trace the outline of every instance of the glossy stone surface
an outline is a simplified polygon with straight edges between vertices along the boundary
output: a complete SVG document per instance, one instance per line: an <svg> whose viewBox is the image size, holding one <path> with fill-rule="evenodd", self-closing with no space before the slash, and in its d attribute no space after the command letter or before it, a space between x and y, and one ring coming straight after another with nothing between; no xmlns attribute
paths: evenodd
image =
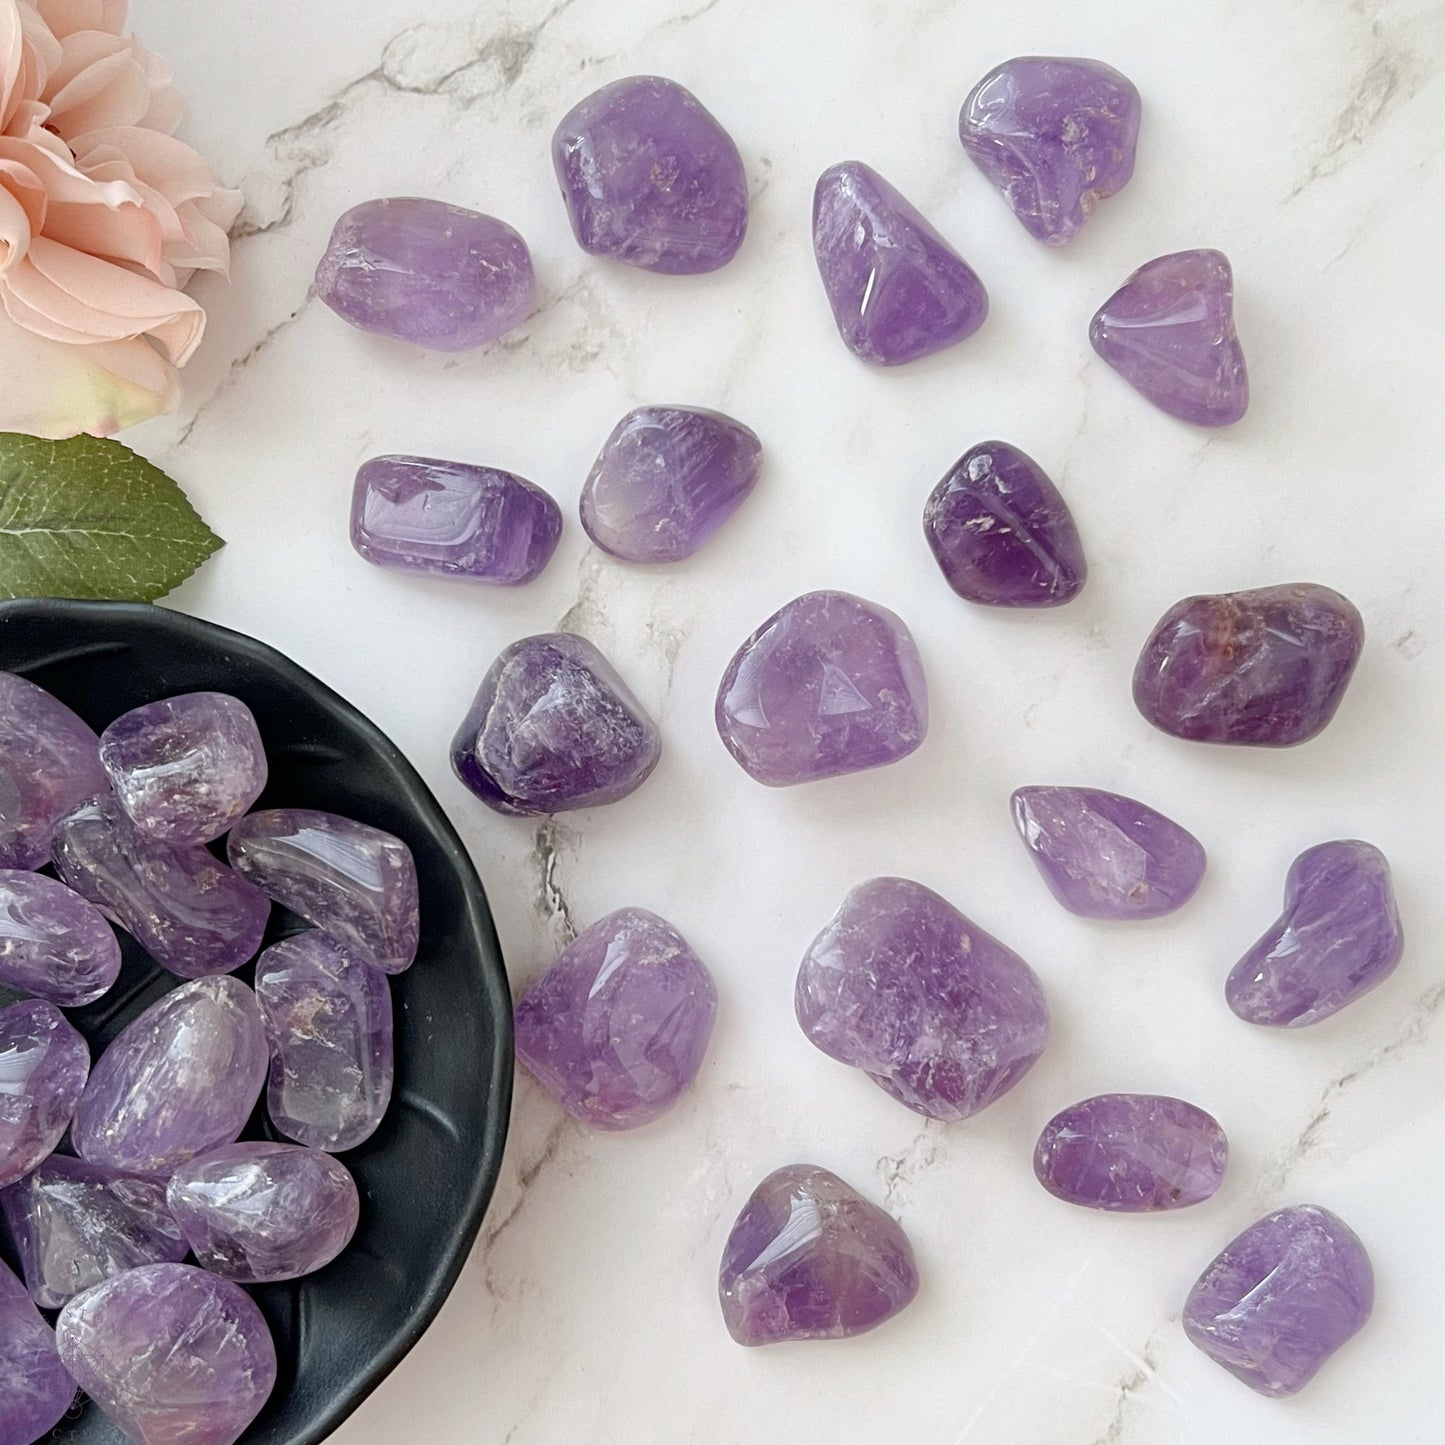
<svg viewBox="0 0 1445 1445"><path fill-rule="evenodd" d="M604 1131L630 1129L651 1122L672 1108L699 1071L714 1025L718 998L710 973L683 937L663 919L642 908L623 908L585 929L518 1001L515 1008L516 1057L572 1116Z"/></svg>
<svg viewBox="0 0 1445 1445"><path fill-rule="evenodd" d="M1178 909L1194 895L1202 880L1207 862L1204 848L1192 834L1159 812L1129 797L1097 789L1055 786L1035 786L1018 789L1010 801L1015 825L1049 890L1067 910L1084 917L1119 920L1159 918Z"/></svg>
<svg viewBox="0 0 1445 1445"><path fill-rule="evenodd" d="M256 967L256 992L271 1052L266 1104L273 1124L284 1136L317 1149L340 1153L365 1141L378 1127L390 1101L394 1075L392 1001L387 977L316 930L285 939L264 951Z"/></svg>
<svg viewBox="0 0 1445 1445"><path fill-rule="evenodd" d="M1043 1129L1034 1154L1034 1173L1046 1190L1067 1202L1112 1212L1151 1212L1189 1207L1213 1197L1223 1182L1228 1152L1226 1138L1218 1123L1204 1111L1177 1098L1139 1094L1106 1094L1084 1100L1056 1114Z"/></svg>
<svg viewBox="0 0 1445 1445"><path fill-rule="evenodd" d="M927 689L917 649L905 624L889 610L846 593L820 590L793 600L764 622L739 648L724 673L715 704L715 722L727 750L754 779L770 786L781 786L884 766L915 752L927 735Z"/></svg>
<svg viewBox="0 0 1445 1445"><path fill-rule="evenodd" d="M98 753L98 737L75 713L46 691L12 673L0 672L0 868L33 870L49 862L52 834L59 819L84 799L109 787Z"/></svg>
<svg viewBox="0 0 1445 1445"><path fill-rule="evenodd" d="M897 1222L834 1174L816 1166L801 1164L778 1169L758 1185L732 1227L724 1250L719 1277L719 1296L725 1323L734 1340L746 1347L783 1341L839 1339L864 1333L897 1314L916 1296L919 1280L911 1245Z"/></svg>
<svg viewBox="0 0 1445 1445"><path fill-rule="evenodd" d="M1360 1330L1371 1314L1374 1293L1373 1270L1362 1243L1343 1221L1329 1211L1315 1206L1294 1206L1266 1216L1233 1240L1204 1272L1191 1291L1183 1309L1183 1327L1190 1340L1225 1369L1259 1393L1273 1398L1294 1395L1308 1383L1331 1355Z"/></svg>
<svg viewBox="0 0 1445 1445"><path fill-rule="evenodd" d="M697 551L746 499L759 479L761 445L751 429L718 412L681 406L649 406L636 409L622 419L606 441L585 482L580 501L581 522L588 535L603 551L626 562L649 563L677 562Z"/></svg>
<svg viewBox="0 0 1445 1445"><path fill-rule="evenodd" d="M1287 875L1284 912L1237 963L1226 981L1225 992L1230 1008L1245 1021L1271 1027L1303 1027L1328 1018L1384 981L1395 969L1403 953L1404 940L1387 861L1379 849L1358 840L1338 840L1311 847L1296 859Z"/></svg>
<svg viewBox="0 0 1445 1445"><path fill-rule="evenodd" d="M109 924L94 906L67 886L40 874L19 870L0 870L0 984L46 999L67 1009L94 1002L105 994L117 979L121 961L120 946Z"/></svg>
<svg viewBox="0 0 1445 1445"><path fill-rule="evenodd" d="M971 602L1000 607L1052 607L1072 601L1085 583L1087 568L1077 529L1065 501L1044 471L1025 453L1006 443L986 440L965 452L930 494L924 510L924 534L946 579L956 593Z"/></svg>
<svg viewBox="0 0 1445 1445"><path fill-rule="evenodd" d="M187 1160L238 1138L259 1097L265 1079L268 1055L259 1009L252 991L234 977L222 976L182 983L132 1020L97 1060L75 1117L71 1141L80 1156L93 1164L155 1176L166 1176Z"/></svg>
<svg viewBox="0 0 1445 1445"><path fill-rule="evenodd" d="M46 1437L70 1408L76 1392L76 1385L60 1362L53 1331L40 1314L20 1280L0 1260L0 1445L29 1445Z"/></svg>
<svg viewBox="0 0 1445 1445"><path fill-rule="evenodd" d="M337 222L315 275L316 292L324 303L350 324L434 351L453 352L479 347L495 340L525 321L535 305L535 282L528 248L516 230L496 218L428 198L402 197L367 201L345 212Z"/></svg>
<svg viewBox="0 0 1445 1445"><path fill-rule="evenodd" d="M57 1320L57 1339L62 1362L98 1407L138 1445L234 1445L260 1410L276 1384L276 1349L261 1313L241 1287L188 1265L164 1263L146 1266L114 1278L70 1301Z"/></svg>
<svg viewBox="0 0 1445 1445"><path fill-rule="evenodd" d="M861 162L845 162L827 169L816 184L813 208L813 245L818 268L841 337L851 351L865 361L886 366L904 364L956 344L976 332L988 314L987 292L975 272L912 204L876 172Z"/></svg>
<svg viewBox="0 0 1445 1445"><path fill-rule="evenodd" d="M565 632L526 637L506 648L489 669L452 743L452 764L460 780L495 811L512 815L535 815L589 807L617 801L636 790L655 769L661 746L658 730L611 664L587 639Z"/></svg>
<svg viewBox="0 0 1445 1445"><path fill-rule="evenodd" d="M1038 1058L1048 1039L1051 1018L1038 979L1023 960L926 887L906 879L882 877L857 885L805 953L795 984L795 1010L804 1033L823 1053L862 1070L890 1095L917 1112L942 1120L961 1120L976 1113L1014 1087Z"/></svg>
<svg viewBox="0 0 1445 1445"><path fill-rule="evenodd" d="M1114 68L1095 60L1025 55L996 66L970 91L960 114L959 133L965 151L1000 192L1030 235L1050 245L1065 245L1077 235L1100 201L1119 192L1132 176L1141 117L1141 99L1135 86Z"/></svg>
<svg viewBox="0 0 1445 1445"><path fill-rule="evenodd" d="M403 973L415 959L419 935L418 881L413 857L405 843L390 833L331 813L307 809L271 809L249 815L232 830L226 844L231 866L275 900L324 931L349 950L388 973Z"/></svg>
<svg viewBox="0 0 1445 1445"><path fill-rule="evenodd" d="M57 1310L79 1293L129 1269L153 1263L182 1261L188 1252L188 1245L166 1205L165 1187L159 1180L112 1170L55 1153L25 1178L0 1193L0 1206L17 1249L28 1289L38 1305Z"/></svg>
<svg viewBox="0 0 1445 1445"><path fill-rule="evenodd" d="M1214 250L1195 250L1163 256L1141 266L1092 318L1089 335L1095 351L1146 398L1168 414L1197 425L1215 427L1236 423L1246 412L1249 396L1246 364L1233 319L1233 276L1227 257Z"/></svg>
<svg viewBox="0 0 1445 1445"><path fill-rule="evenodd" d="M713 271L726 264L741 247L748 219L747 177L735 143L691 92L672 81L654 76L631 76L602 87L575 106L560 122L551 142L553 163L575 237L584 251L657 273L689 274Z"/></svg>
<svg viewBox="0 0 1445 1445"><path fill-rule="evenodd" d="M1346 597L1316 584L1296 584L1185 598L1165 613L1144 646L1134 672L1133 697L1140 711L1152 725L1181 738L1206 742L1277 747L1298 745L1318 735L1334 716L1355 669L1365 639L1362 618Z"/></svg>
<svg viewBox="0 0 1445 1445"><path fill-rule="evenodd" d="M25 1000L0 1009L0 1187L24 1177L54 1151L72 1120L86 1084L91 1059L86 1043L55 1005L43 1000Z"/></svg>
<svg viewBox="0 0 1445 1445"><path fill-rule="evenodd" d="M166 1199L200 1266L237 1283L250 1284L295 1279L320 1269L340 1254L353 1237L359 1217L359 1195L349 1171L329 1154L292 1144L253 1142L222 1147L180 1167L166 1186Z"/></svg>
<svg viewBox="0 0 1445 1445"><path fill-rule="evenodd" d="M459 578L506 586L523 585L538 576L554 553L562 528L562 515L556 502L544 490L517 476L494 468L410 455L384 455L366 461L356 475L350 519L351 543L360 556L379 566L415 573Z"/></svg>

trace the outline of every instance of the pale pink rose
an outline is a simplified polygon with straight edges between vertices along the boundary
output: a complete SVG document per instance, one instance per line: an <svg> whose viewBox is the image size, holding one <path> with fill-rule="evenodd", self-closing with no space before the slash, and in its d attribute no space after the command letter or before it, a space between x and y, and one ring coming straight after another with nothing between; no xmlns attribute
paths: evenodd
<svg viewBox="0 0 1445 1445"><path fill-rule="evenodd" d="M167 65L122 34L127 0L0 0L0 429L60 438L82 432L105 435L177 405L179 368L193 352L204 330L204 312L182 289L195 270L227 270L227 231L240 208L237 194L218 187L208 166L193 149L172 136L183 110Z"/></svg>

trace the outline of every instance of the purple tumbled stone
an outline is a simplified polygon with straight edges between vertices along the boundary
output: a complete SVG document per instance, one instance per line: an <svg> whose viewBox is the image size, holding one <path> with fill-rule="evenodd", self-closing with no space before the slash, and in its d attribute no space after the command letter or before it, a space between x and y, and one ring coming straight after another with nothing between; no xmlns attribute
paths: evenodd
<svg viewBox="0 0 1445 1445"><path fill-rule="evenodd" d="M403 973L414 962L419 940L418 873L410 850L402 840L382 830L331 813L307 809L273 809L247 815L229 834L226 851L233 867L271 897L386 973Z"/></svg>
<svg viewBox="0 0 1445 1445"><path fill-rule="evenodd" d="M30 1445L47 1437L71 1407L77 1387L59 1358L55 1336L18 1278L0 1260L0 1445Z"/></svg>
<svg viewBox="0 0 1445 1445"><path fill-rule="evenodd" d="M1037 1060L1048 1039L1051 1017L1038 980L1025 961L925 886L905 879L882 877L857 885L805 953L795 984L795 1010L804 1034L825 1054L860 1069L905 1106L935 1119L960 1120L975 1114L1010 1090Z"/></svg>
<svg viewBox="0 0 1445 1445"><path fill-rule="evenodd" d="M1233 320L1233 276L1227 257L1214 250L1195 250L1163 256L1141 266L1092 318L1089 335L1095 351L1146 398L1168 414L1196 425L1218 427L1238 421L1246 412L1249 396L1246 365Z"/></svg>
<svg viewBox="0 0 1445 1445"><path fill-rule="evenodd" d="M1211 1199L1223 1182L1228 1150L1224 1133L1214 1118L1196 1106L1172 1097L1139 1094L1106 1094L1087 1099L1056 1114L1042 1130L1034 1155L1034 1173L1047 1191L1070 1203L1113 1212L1149 1212L1185 1208Z"/></svg>
<svg viewBox="0 0 1445 1445"><path fill-rule="evenodd" d="M1084 584L1088 570L1071 512L1052 481L1029 456L1005 442L987 441L968 449L929 495L924 512L925 536L949 585L964 599L981 604L1008 607L1052 607L1072 601Z"/></svg>
<svg viewBox="0 0 1445 1445"><path fill-rule="evenodd" d="M837 1176L817 1166L797 1164L774 1171L756 1187L733 1226L724 1249L719 1276L719 1296L725 1323L733 1339L744 1346L760 1346L788 1340L837 1340L867 1332L897 1314L917 1296L919 1280L912 1249L901 1225Z"/></svg>
<svg viewBox="0 0 1445 1445"><path fill-rule="evenodd" d="M391 1099L394 1074L392 1001L387 977L316 930L281 941L264 951L256 967L256 992L271 1052L267 1104L272 1123L285 1136L307 1146L335 1153L351 1149L375 1133Z"/></svg>
<svg viewBox="0 0 1445 1445"><path fill-rule="evenodd" d="M660 754L659 731L613 667L587 639L568 632L526 637L503 650L486 675L452 743L452 764L460 780L495 811L512 815L537 815L615 802L636 790L654 770Z"/></svg>
<svg viewBox="0 0 1445 1445"><path fill-rule="evenodd" d="M181 984L140 1014L115 1038L96 1063L75 1115L72 1138L77 1153L89 1163L154 1176L167 1176L182 1163L239 1137L265 1082L268 1053L261 1017L252 991L235 978L220 976Z"/></svg>
<svg viewBox="0 0 1445 1445"><path fill-rule="evenodd" d="M1134 672L1133 697L1141 713L1153 725L1180 738L1206 742L1277 747L1298 745L1316 736L1334 716L1358 661L1364 638L1363 621L1354 606L1337 592L1312 583L1185 598L1165 613L1144 646Z"/></svg>
<svg viewBox="0 0 1445 1445"><path fill-rule="evenodd" d="M744 501L756 484L760 467L760 441L749 428L715 411L677 406L647 406L628 413L611 433L585 481L580 502L581 522L588 535L603 551L626 562L649 563L677 562L698 550Z"/></svg>
<svg viewBox="0 0 1445 1445"><path fill-rule="evenodd" d="M1177 910L1197 892L1207 866L1204 848L1192 834L1157 811L1133 799L1103 790L1060 786L1032 786L1016 790L1010 802L1016 827L1049 889L1066 909L1083 917L1125 920L1158 918Z"/></svg>
<svg viewBox="0 0 1445 1445"><path fill-rule="evenodd" d="M98 753L99 737L75 713L46 691L16 674L0 671L0 868L34 870L49 862L53 832L58 821L81 801L109 787Z"/></svg>
<svg viewBox="0 0 1445 1445"><path fill-rule="evenodd" d="M975 272L912 204L876 172L860 162L844 162L825 171L816 184L813 208L813 242L816 261L840 335L850 350L865 361L887 366L907 363L954 345L976 332L988 314L987 292Z"/></svg>
<svg viewBox="0 0 1445 1445"><path fill-rule="evenodd" d="M1127 78L1105 63L1086 59L1028 56L1011 59L990 71L968 94L959 119L959 135L965 151L1002 194L1029 234L1053 246L1067 243L1076 236L1100 201L1119 192L1132 177L1142 110L1139 92Z"/></svg>
<svg viewBox="0 0 1445 1445"><path fill-rule="evenodd" d="M100 1410L138 1445L234 1445L266 1402L277 1380L277 1358L270 1332L258 1308L238 1285L190 1265L162 1263L131 1270L79 1295L63 1309L55 1333L62 1362Z"/></svg>
<svg viewBox="0 0 1445 1445"><path fill-rule="evenodd" d="M552 139L553 163L576 239L584 251L657 273L690 274L714 271L727 263L739 249L746 231L748 215L747 177L734 141L690 91L672 81L654 76L633 76L611 83L582 100L561 121Z"/></svg>
<svg viewBox="0 0 1445 1445"><path fill-rule="evenodd" d="M85 1087L90 1066L90 1054L85 1041L54 1004L43 1000L25 1000L0 1010L0 1186L9 1185L29 1173L54 1151L72 1120Z"/></svg>
<svg viewBox="0 0 1445 1445"><path fill-rule="evenodd" d="M431 199L403 197L367 201L341 215L314 276L317 294L328 307L356 327L436 351L455 352L489 344L526 320L535 305L535 282L528 248L516 230L498 219Z"/></svg>
<svg viewBox="0 0 1445 1445"><path fill-rule="evenodd" d="M1186 1334L1205 1354L1259 1393L1271 1397L1290 1396L1305 1387L1329 1357L1361 1329L1370 1316L1374 1296L1373 1270L1363 1245L1345 1223L1327 1209L1295 1205L1261 1219L1232 1241L1204 1272L1187 1297L1182 1318Z"/></svg>
<svg viewBox="0 0 1445 1445"><path fill-rule="evenodd" d="M555 501L539 487L511 473L483 466L407 455L383 455L365 462L356 475L349 530L353 547L367 561L392 569L512 586L526 584L539 575L555 551L562 527L562 515Z"/></svg>
<svg viewBox="0 0 1445 1445"><path fill-rule="evenodd" d="M1351 839L1318 844L1302 853L1291 866L1286 883L1284 912L1233 968L1224 987L1229 1006L1241 1019L1267 1027L1303 1027L1328 1018L1384 981L1396 969L1405 945L1386 858L1375 846Z"/></svg>
<svg viewBox="0 0 1445 1445"><path fill-rule="evenodd" d="M98 1001L114 983L121 967L119 941L100 911L72 889L41 874L19 870L0 870L0 984L46 999L67 1009Z"/></svg>
<svg viewBox="0 0 1445 1445"><path fill-rule="evenodd" d="M820 590L793 600L764 622L741 646L724 672L715 704L715 723L727 750L752 777L768 786L781 786L884 766L908 755L920 746L927 732L927 690L919 655L906 625L889 610L846 593Z"/></svg>
<svg viewBox="0 0 1445 1445"><path fill-rule="evenodd" d="M664 920L644 909L632 907L615 911L583 931L515 1005L516 1056L569 1113L585 1124L604 1130L626 1130L651 1122L672 1108L698 1072L712 1032L717 1008L716 990L708 970L682 936Z"/></svg>
<svg viewBox="0 0 1445 1445"><path fill-rule="evenodd" d="M25 1178L0 1193L0 1205L19 1254L27 1286L37 1305L57 1310L77 1294L127 1270L151 1263L182 1261L189 1247L166 1204L164 1183L152 1178L113 1170L55 1153Z"/></svg>

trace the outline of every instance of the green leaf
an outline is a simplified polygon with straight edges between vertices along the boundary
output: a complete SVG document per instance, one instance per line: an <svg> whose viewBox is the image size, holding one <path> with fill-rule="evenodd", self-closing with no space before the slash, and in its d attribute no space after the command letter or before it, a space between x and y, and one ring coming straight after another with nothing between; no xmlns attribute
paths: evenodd
<svg viewBox="0 0 1445 1445"><path fill-rule="evenodd" d="M0 431L0 597L40 596L146 601L162 596L188 577L223 542L204 523L175 482L162 471L117 441L84 436L56 441Z"/></svg>

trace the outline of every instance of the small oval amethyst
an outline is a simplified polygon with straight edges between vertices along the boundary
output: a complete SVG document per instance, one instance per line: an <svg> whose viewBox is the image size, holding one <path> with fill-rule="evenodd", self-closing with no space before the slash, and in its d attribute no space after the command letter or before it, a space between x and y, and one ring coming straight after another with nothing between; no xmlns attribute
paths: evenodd
<svg viewBox="0 0 1445 1445"><path fill-rule="evenodd" d="M55 1150L74 1116L87 1080L91 1060L86 1042L54 1004L41 1000L25 1000L0 1009L0 1188L24 1177Z"/></svg>
<svg viewBox="0 0 1445 1445"><path fill-rule="evenodd" d="M0 1445L25 1445L44 1440L72 1407L77 1387L59 1358L55 1335L18 1278L0 1260L0 1387Z"/></svg>
<svg viewBox="0 0 1445 1445"><path fill-rule="evenodd" d="M100 911L68 886L40 874L19 870L0 870L0 983L69 1009L99 1000L115 982L121 965L119 941Z"/></svg>

